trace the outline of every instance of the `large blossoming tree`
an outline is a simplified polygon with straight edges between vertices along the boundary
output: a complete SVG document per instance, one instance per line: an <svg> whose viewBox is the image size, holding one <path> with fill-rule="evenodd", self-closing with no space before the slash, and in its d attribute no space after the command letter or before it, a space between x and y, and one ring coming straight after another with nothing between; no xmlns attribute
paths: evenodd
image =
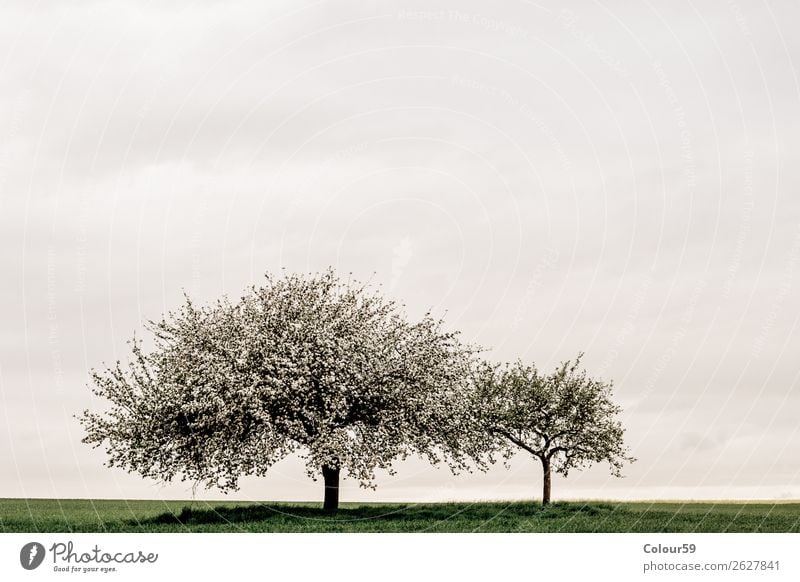
<svg viewBox="0 0 800 582"><path fill-rule="evenodd" d="M332 270L316 275L267 276L265 285L252 287L237 301L225 299L200 308L187 298L183 307L148 325L154 336L151 350L134 338L130 360L93 374L94 393L107 403L105 411L84 411L81 421L87 432L84 442L107 448L108 464L163 481L182 479L227 491L236 489L242 475L264 475L271 465L293 452L304 458L309 477L322 476L325 488L324 509L333 512L338 506L340 476L345 474L367 487L374 486L375 469L392 470L392 463L415 453L435 463L444 461L455 471L481 466L479 444L463 437L453 419L464 411L463 387L472 366L475 349L459 341L456 333L442 330L442 322L429 314L410 323L398 305L362 284L340 278Z"/></svg>
<svg viewBox="0 0 800 582"><path fill-rule="evenodd" d="M543 373L534 366L520 363L501 365L485 363L479 369L473 387L473 398L476 422L471 429L486 435L485 448L492 453L499 451L507 458L519 451L524 451L540 461L543 473L542 504L550 504L552 472L566 477L571 470L584 468L596 463L607 463L613 476L620 477L624 464L635 461L623 441L624 429L618 418L622 408L613 401L612 383L591 377L580 365L581 354L575 360L564 362L551 373Z"/></svg>

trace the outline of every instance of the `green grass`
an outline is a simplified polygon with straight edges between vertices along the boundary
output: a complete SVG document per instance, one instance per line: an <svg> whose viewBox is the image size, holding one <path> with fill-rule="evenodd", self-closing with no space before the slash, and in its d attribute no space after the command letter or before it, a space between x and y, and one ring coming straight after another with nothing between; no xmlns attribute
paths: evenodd
<svg viewBox="0 0 800 582"><path fill-rule="evenodd" d="M0 499L0 532L800 532L800 503L740 502L558 502L544 508L535 503L517 502L402 504L343 504L336 516L323 514L317 503L278 503L159 501L25 499Z"/></svg>

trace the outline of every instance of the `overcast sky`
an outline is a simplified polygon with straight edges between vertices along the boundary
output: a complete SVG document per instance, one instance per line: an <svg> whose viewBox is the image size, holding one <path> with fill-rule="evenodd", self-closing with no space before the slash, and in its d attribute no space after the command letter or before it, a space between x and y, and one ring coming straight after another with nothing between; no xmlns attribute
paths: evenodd
<svg viewBox="0 0 800 582"><path fill-rule="evenodd" d="M0 8L0 417L0 496L187 498L191 490L182 484L165 487L103 466L104 454L83 444L75 413L98 406L87 386L87 370L126 356L126 342L148 320L178 305L184 288L199 302L238 292L270 271L319 271L330 265L380 285L415 316L430 308L499 361L523 358L547 369L583 350L589 372L613 380L636 463L618 480L601 467L554 481L555 498L800 498L800 87L798 76L800 6L795 2L502 2L271 2L222 3L4 2ZM397 476L382 475L375 493L345 480L342 500L501 499L539 496L540 467L520 455L509 469L460 478L416 460L403 463ZM238 497L245 499L320 499L321 485L308 480L296 459L278 464L266 478L245 480Z"/></svg>

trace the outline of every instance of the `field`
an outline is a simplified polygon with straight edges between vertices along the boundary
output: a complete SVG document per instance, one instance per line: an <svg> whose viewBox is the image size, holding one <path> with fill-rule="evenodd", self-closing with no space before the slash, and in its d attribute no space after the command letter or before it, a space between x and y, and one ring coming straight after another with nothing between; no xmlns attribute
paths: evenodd
<svg viewBox="0 0 800 582"><path fill-rule="evenodd" d="M726 532L800 532L800 503L742 502L558 502L544 508L538 504L518 502L403 504L343 504L335 517L323 514L317 503L258 503L236 502L21 499L0 499L0 532Z"/></svg>

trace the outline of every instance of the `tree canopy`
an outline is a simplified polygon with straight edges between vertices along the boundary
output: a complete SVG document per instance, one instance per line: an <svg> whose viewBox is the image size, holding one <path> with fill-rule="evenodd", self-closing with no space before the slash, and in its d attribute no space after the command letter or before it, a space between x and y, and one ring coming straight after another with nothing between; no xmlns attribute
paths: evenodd
<svg viewBox="0 0 800 582"><path fill-rule="evenodd" d="M534 365L526 365L521 362L502 365L483 363L476 375L473 398L478 427L474 429L486 435L488 441L485 446L489 451L499 451L508 458L520 449L541 460L543 471L543 503L549 503L551 492L551 475L553 471L566 477L571 470L584 468L594 463L607 462L613 476L620 476L625 463L635 461L623 443L624 429L617 417L622 408L613 402L612 383L590 377L584 369L580 368L581 354L573 361L566 361L550 374L541 373Z"/></svg>
<svg viewBox="0 0 800 582"><path fill-rule="evenodd" d="M341 279L331 270L315 275L268 276L264 285L251 287L237 300L224 299L199 308L188 297L182 307L147 325L153 336L153 349L146 350L140 339L131 341L131 360L92 374L95 393L110 405L102 412L85 411L81 419L87 433L84 442L107 448L108 464L166 482L178 477L225 491L236 489L243 475L264 475L271 465L292 452L305 459L308 476L325 478L325 508L333 511L337 507L340 470L364 486L373 486L376 468L392 471L392 462L417 453L436 463L444 461L455 471L469 468L478 455L476 443L462 438L451 420L473 363L476 349L459 341L457 333L444 331L442 321L428 313L411 323L399 306L359 282Z"/></svg>

